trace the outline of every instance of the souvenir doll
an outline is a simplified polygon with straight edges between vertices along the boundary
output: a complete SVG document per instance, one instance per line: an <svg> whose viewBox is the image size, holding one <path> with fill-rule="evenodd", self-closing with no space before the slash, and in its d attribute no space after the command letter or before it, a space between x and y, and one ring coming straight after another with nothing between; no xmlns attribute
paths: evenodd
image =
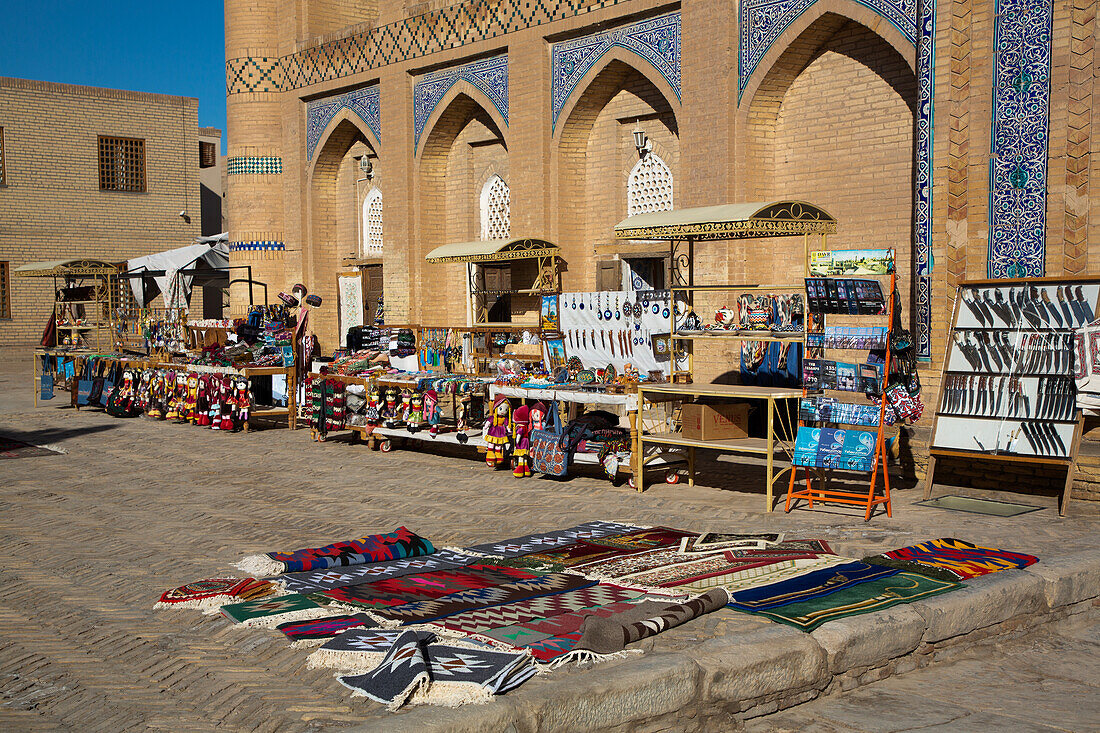
<svg viewBox="0 0 1100 733"><path fill-rule="evenodd" d="M251 402L251 397L249 389L249 382L247 378L243 376L239 376L234 380L232 397L233 413L232 417L234 430L240 430L248 422Z"/></svg>
<svg viewBox="0 0 1100 733"><path fill-rule="evenodd" d="M326 431L344 429L347 415L346 386L341 380L332 379L326 381L325 397L326 403L325 415L326 419L325 427Z"/></svg>
<svg viewBox="0 0 1100 733"><path fill-rule="evenodd" d="M198 388L193 423L198 426L205 427L210 426L209 407L210 403L209 396L209 387L211 376L203 374L198 380Z"/></svg>
<svg viewBox="0 0 1100 733"><path fill-rule="evenodd" d="M230 375L222 375L219 391L220 413L215 423L215 428L224 431L231 431L235 428L232 417L234 409L233 398L233 385Z"/></svg>
<svg viewBox="0 0 1100 733"><path fill-rule="evenodd" d="M530 409L530 432L543 429L548 411L547 405L540 401L534 404Z"/></svg>
<svg viewBox="0 0 1100 733"><path fill-rule="evenodd" d="M134 380L133 372L129 369L124 369L121 384L119 388L118 402L123 412L129 413L133 408L135 403Z"/></svg>
<svg viewBox="0 0 1100 733"><path fill-rule="evenodd" d="M443 431L441 423L441 411L438 405L438 393L433 389L428 389L423 396L423 420L429 427L429 431L433 436Z"/></svg>
<svg viewBox="0 0 1100 733"><path fill-rule="evenodd" d="M380 403L381 397L379 388L376 386L371 388L368 403L365 412L365 423L367 427L372 429L381 423L381 407Z"/></svg>
<svg viewBox="0 0 1100 733"><path fill-rule="evenodd" d="M163 419L165 409L164 404L165 374L159 370L155 370L149 380L149 406L146 412L147 416L154 419Z"/></svg>
<svg viewBox="0 0 1100 733"><path fill-rule="evenodd" d="M183 407L183 400L186 389L186 376L182 373L169 372L166 387L166 400L167 408L165 414L165 419L178 421Z"/></svg>
<svg viewBox="0 0 1100 733"><path fill-rule="evenodd" d="M509 448L511 428L511 408L507 398L502 395L498 395L494 403L492 413L486 422L485 435L485 440L487 444L486 459L487 465L495 468L505 461L505 451Z"/></svg>
<svg viewBox="0 0 1100 733"><path fill-rule="evenodd" d="M398 425L402 426L408 423L409 418L412 408L411 401L413 393L406 389L401 391L401 403L397 411L397 416Z"/></svg>
<svg viewBox="0 0 1100 733"><path fill-rule="evenodd" d="M222 396L221 389L221 375L214 374L209 377L207 397L208 401L207 418L206 425L213 429L219 429Z"/></svg>
<svg viewBox="0 0 1100 733"><path fill-rule="evenodd" d="M530 409L524 405L519 407L513 412L512 425L512 433L513 445L512 458L513 474L516 478L531 477L531 472L529 452L531 424Z"/></svg>
<svg viewBox="0 0 1100 733"><path fill-rule="evenodd" d="M414 392L411 396L408 411L406 415L406 421L409 432L418 432L423 426L424 421L423 396L420 392Z"/></svg>
<svg viewBox="0 0 1100 733"><path fill-rule="evenodd" d="M382 423L385 427L390 428L394 427L398 419L397 390L392 387L386 390L384 403L380 412Z"/></svg>
<svg viewBox="0 0 1100 733"><path fill-rule="evenodd" d="M199 381L198 374L192 373L188 375L186 383L186 394L184 402L184 409L180 416L180 420L194 424L197 416L198 389Z"/></svg>

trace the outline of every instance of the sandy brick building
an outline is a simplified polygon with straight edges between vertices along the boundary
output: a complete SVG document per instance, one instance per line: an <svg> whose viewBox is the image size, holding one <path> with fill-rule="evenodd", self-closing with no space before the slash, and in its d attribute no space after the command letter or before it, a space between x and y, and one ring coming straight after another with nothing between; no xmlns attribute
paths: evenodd
<svg viewBox="0 0 1100 733"><path fill-rule="evenodd" d="M956 282L972 278L1100 273L1100 214L1090 180L1100 176L1099 136L1093 108L1098 88L1096 1L1055 3L1051 0L700 0L681 4L647 0L468 0L452 4L377 0L227 0L226 9L229 228L236 261L249 263L275 289L299 280L335 304L338 272L359 259L378 267L391 322L462 323L466 274L460 265L425 263L425 255L439 245L478 239L506 220L508 234L544 238L562 247L565 291L615 286L616 257L597 248L614 242L612 227L638 205L686 207L779 199L809 200L840 222L829 247L895 247L906 320L918 339L927 404L934 403ZM695 267L719 282L798 281L804 264L801 239L700 246ZM737 363L736 345L700 355L697 378L705 380ZM340 326L335 306L313 314L323 348L336 346ZM1078 488L1091 492L1100 476L1087 444ZM643 157L633 142L636 129L646 133L650 151ZM925 436L917 428L910 441L917 466Z"/></svg>
<svg viewBox="0 0 1100 733"><path fill-rule="evenodd" d="M3 285L0 296L0 348L18 348L38 341L53 305L52 282L34 278L10 278L10 270L32 261L82 257L114 262L189 244L200 232L199 141L197 119L198 99L8 78L0 78L0 161L0 274ZM108 173L100 160L125 155L127 170ZM186 210L189 221L179 215Z"/></svg>

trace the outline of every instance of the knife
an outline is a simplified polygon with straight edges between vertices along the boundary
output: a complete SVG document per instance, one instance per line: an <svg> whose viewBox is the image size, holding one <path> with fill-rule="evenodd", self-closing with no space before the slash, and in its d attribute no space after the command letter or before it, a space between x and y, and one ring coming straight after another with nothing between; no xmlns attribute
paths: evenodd
<svg viewBox="0 0 1100 733"><path fill-rule="evenodd" d="M969 344L970 334L968 333L966 337L967 342L970 346L980 357L982 366L986 372L992 371L988 357L984 349L980 349L976 346ZM980 345L980 339L976 339L978 344ZM981 332L975 332L976 334Z"/></svg>
<svg viewBox="0 0 1100 733"><path fill-rule="evenodd" d="M1039 449L1037 445L1035 437L1027 423L1022 423L1021 428L1031 447L1033 454L1039 455Z"/></svg>
<svg viewBox="0 0 1100 733"><path fill-rule="evenodd" d="M1009 288L1008 301L1013 313L1012 326L1015 327L1019 320L1021 314L1019 305L1017 299L1017 293L1015 288Z"/></svg>
<svg viewBox="0 0 1100 733"><path fill-rule="evenodd" d="M993 291L994 301L991 305L1006 325L1013 325L1011 309L1005 300L1002 292L999 288Z"/></svg>
<svg viewBox="0 0 1100 733"><path fill-rule="evenodd" d="M1041 292L1041 298L1045 307L1050 311L1057 323L1060 329L1064 325L1059 311L1050 298L1047 290L1043 289Z"/></svg>
<svg viewBox="0 0 1100 733"><path fill-rule="evenodd" d="M1065 446L1053 423L1043 423L1048 433L1057 443L1060 450L1060 455L1064 456L1068 454Z"/></svg>
<svg viewBox="0 0 1100 733"><path fill-rule="evenodd" d="M981 305L989 320L990 327L994 326L994 319L991 311L995 310L994 303L990 295L990 290L986 290L981 292Z"/></svg>
<svg viewBox="0 0 1100 733"><path fill-rule="evenodd" d="M985 326L985 319L983 314L976 301L967 297L968 292L973 297L973 291L963 291L962 298L963 303L965 304L972 313L980 326Z"/></svg>
<svg viewBox="0 0 1100 733"><path fill-rule="evenodd" d="M1056 297L1061 308L1062 312L1065 317L1065 322L1067 327L1072 327L1074 323L1074 320L1062 286L1058 286L1056 290Z"/></svg>
<svg viewBox="0 0 1100 733"><path fill-rule="evenodd" d="M1000 388L998 389L995 407L993 415L996 416L1000 416L1000 412L1004 393L1006 385L1006 377L1000 377Z"/></svg>
<svg viewBox="0 0 1100 733"><path fill-rule="evenodd" d="M996 364L998 373L1002 370L1002 362L998 350L991 345L989 334L986 332L978 332L977 339L982 350L982 353L988 352Z"/></svg>
<svg viewBox="0 0 1100 733"><path fill-rule="evenodd" d="M1078 285L1076 288L1076 299L1074 302L1078 304L1077 308L1081 314L1081 321L1080 325L1086 325L1094 319L1094 311L1091 310L1087 301L1084 296L1082 286Z"/></svg>

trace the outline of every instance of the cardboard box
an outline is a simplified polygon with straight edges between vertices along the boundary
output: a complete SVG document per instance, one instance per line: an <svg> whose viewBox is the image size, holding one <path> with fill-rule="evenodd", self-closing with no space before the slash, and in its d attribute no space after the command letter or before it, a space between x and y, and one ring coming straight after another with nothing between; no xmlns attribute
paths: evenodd
<svg viewBox="0 0 1100 733"><path fill-rule="evenodd" d="M744 438L748 437L748 423L749 405L744 403L716 404L685 403L681 410L682 433L685 438L696 440L722 440Z"/></svg>

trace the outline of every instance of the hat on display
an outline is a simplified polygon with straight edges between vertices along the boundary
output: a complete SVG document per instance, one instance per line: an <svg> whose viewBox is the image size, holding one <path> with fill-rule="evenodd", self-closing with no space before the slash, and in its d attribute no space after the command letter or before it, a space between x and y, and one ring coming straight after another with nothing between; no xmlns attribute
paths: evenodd
<svg viewBox="0 0 1100 733"><path fill-rule="evenodd" d="M311 307L317 307L321 306L322 302L322 298L316 294L305 295L304 302Z"/></svg>
<svg viewBox="0 0 1100 733"><path fill-rule="evenodd" d="M299 305L299 300L292 295L281 291L278 295L279 299L288 307L295 307Z"/></svg>

